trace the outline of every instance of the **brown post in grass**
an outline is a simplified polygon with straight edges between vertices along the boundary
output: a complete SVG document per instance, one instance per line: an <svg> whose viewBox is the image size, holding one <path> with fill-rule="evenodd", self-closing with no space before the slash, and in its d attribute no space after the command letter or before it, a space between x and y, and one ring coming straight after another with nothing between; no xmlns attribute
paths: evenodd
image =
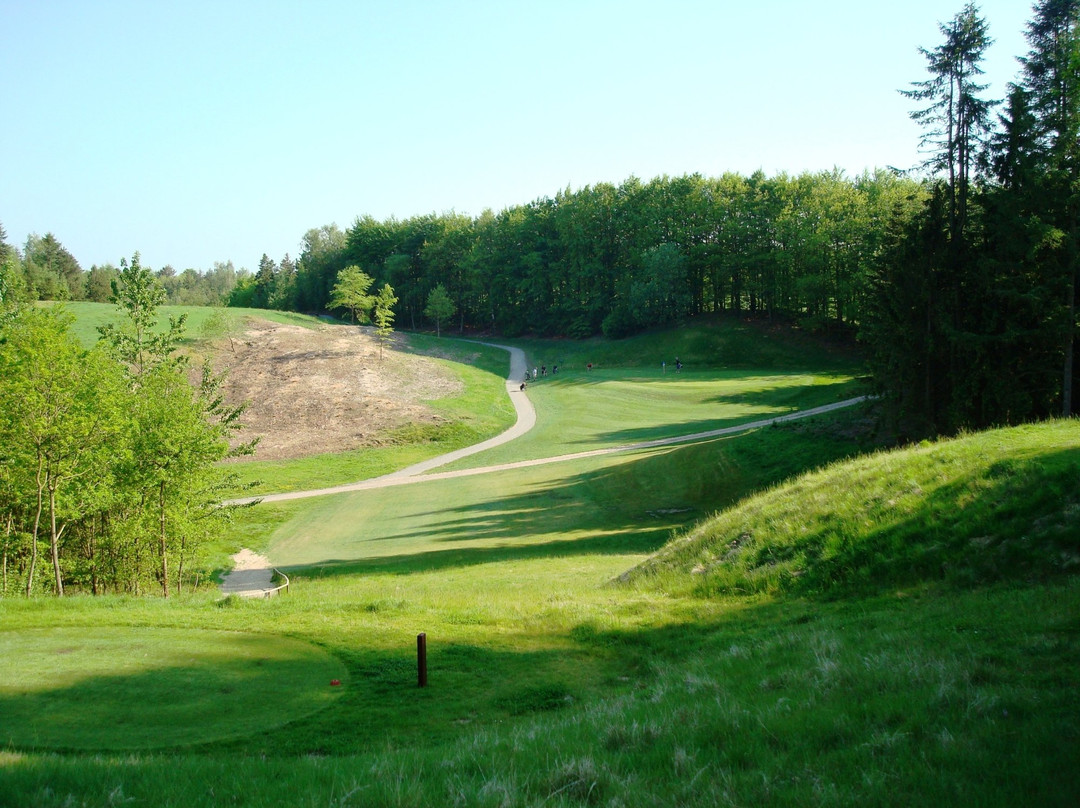
<svg viewBox="0 0 1080 808"><path fill-rule="evenodd" d="M417 637L417 658L418 680L418 686L422 688L427 686L427 670L426 647L426 633L420 633Z"/></svg>

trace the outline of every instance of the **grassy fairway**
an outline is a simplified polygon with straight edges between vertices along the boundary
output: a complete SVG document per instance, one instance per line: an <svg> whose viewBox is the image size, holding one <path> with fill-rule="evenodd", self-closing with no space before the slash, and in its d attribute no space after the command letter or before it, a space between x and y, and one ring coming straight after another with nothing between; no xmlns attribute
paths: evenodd
<svg viewBox="0 0 1080 808"><path fill-rule="evenodd" d="M466 468L579 452L713 430L809 408L863 394L863 388L852 375L839 373L769 373L714 370L641 376L640 371L618 369L587 372L567 372L531 385L528 393L537 411L537 427L515 442L458 461L447 469Z"/></svg>

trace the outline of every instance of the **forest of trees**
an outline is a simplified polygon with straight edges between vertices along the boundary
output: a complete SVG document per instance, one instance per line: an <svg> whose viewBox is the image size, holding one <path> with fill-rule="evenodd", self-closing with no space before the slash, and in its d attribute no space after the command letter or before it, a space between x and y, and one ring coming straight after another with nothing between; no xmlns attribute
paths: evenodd
<svg viewBox="0 0 1080 808"><path fill-rule="evenodd" d="M1020 75L1002 104L986 98L980 63L991 41L988 25L971 3L941 28L942 43L924 51L929 76L904 93L916 104L911 116L924 126L928 197L910 216L894 219L868 290L869 309L860 333L870 349L874 378L896 420L907 435L944 433L1072 413L1076 393L1075 350L1080 187L1080 0L1039 0L1025 32L1030 51L1020 58Z"/></svg>

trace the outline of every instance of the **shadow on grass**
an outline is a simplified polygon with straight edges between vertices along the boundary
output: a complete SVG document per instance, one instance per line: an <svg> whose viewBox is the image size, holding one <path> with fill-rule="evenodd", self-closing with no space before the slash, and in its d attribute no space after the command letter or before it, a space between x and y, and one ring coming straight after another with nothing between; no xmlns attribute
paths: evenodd
<svg viewBox="0 0 1080 808"><path fill-rule="evenodd" d="M419 495L380 530L369 526L347 544L365 557L332 549L343 545L328 542L324 557L309 555L281 566L293 573L317 575L359 574L386 571L403 574L431 569L446 569L518 559L563 558L575 555L616 554L648 554L660 548L675 531L685 529L706 514L724 508L763 486L772 485L805 470L858 452L857 442L840 435L805 433L803 429L779 427L733 438L721 438L645 452L623 462L545 482L512 493L435 510ZM362 506L356 518L361 524L364 518Z"/></svg>
<svg viewBox="0 0 1080 808"><path fill-rule="evenodd" d="M510 561L563 558L581 555L605 555L646 554L659 549L671 536L671 527L658 526L654 528L629 530L624 532L582 539L539 542L531 544L503 545L425 551L357 560L331 559L310 564L283 567L290 575L295 574L316 578L381 573L405 575L413 573L453 569Z"/></svg>
<svg viewBox="0 0 1080 808"><path fill-rule="evenodd" d="M756 411L725 418L702 419L678 422L670 421L653 426L607 431L576 442L580 444L631 444L737 427L829 404L861 394L861 387L844 382L831 385L811 384L796 387L774 388L714 396L706 399L706 403L753 407Z"/></svg>
<svg viewBox="0 0 1080 808"><path fill-rule="evenodd" d="M420 496L404 507L380 534L373 529L356 542L373 550L372 558L350 560L337 555L304 564L284 564L286 570L303 573L307 569L391 569L402 571L465 566L503 560L594 554L649 553L660 547L673 531L700 517L702 506L714 507L730 499L730 483L739 477L730 473L730 464L716 458L720 451L716 445L680 447L652 453L630 461L537 484L514 493L433 511ZM392 558L379 559L386 551L379 548L397 543L404 545ZM700 472L688 478L685 471L691 461ZM455 548L445 547L451 543L466 545ZM569 540L561 536L581 536Z"/></svg>
<svg viewBox="0 0 1080 808"><path fill-rule="evenodd" d="M703 796L688 805L716 805L716 787L731 788L731 771L747 773L739 788L789 777L791 804L813 804L823 777L847 795L865 793L868 767L889 774L875 801L885 805L900 791L917 795L916 805L946 805L957 792L980 804L1076 805L1077 780L1059 774L1076 769L1075 632L1062 633L1063 616L1076 613L1077 587L1055 591L1000 590L961 598L903 601L893 598L837 604L732 602L728 609L659 625L635 625L619 617L605 626L567 616L544 636L535 632L495 646L482 640L429 638L429 688L417 689L411 647L346 649L349 638L336 641L351 677L334 709L322 711L281 731L209 745L200 754L38 755L0 757L5 798L15 805L113 804L117 802L195 806L293 804L445 804L448 791L483 796L493 770L526 771L537 805L564 793L550 775L568 759L587 759L628 779L627 804L646 785L654 794L670 793L673 749L701 762L692 784ZM1006 769L1006 780L988 773L987 760L1022 762ZM790 778L793 762L813 769L814 777ZM365 789L355 803L340 799L356 783ZM958 631L957 620L980 631Z"/></svg>

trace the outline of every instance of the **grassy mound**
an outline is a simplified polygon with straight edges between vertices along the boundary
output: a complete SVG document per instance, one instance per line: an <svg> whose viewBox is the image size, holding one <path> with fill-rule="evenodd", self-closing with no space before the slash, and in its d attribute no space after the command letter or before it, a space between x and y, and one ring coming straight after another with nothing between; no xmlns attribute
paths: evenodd
<svg viewBox="0 0 1080 808"><path fill-rule="evenodd" d="M657 578L665 589L699 595L781 593L828 596L909 587L933 581L965 586L1012 578L1037 579L1080 569L1080 421L1062 421L997 430L897 451L879 453L810 473L791 483L753 497L676 539L627 576L631 579Z"/></svg>

